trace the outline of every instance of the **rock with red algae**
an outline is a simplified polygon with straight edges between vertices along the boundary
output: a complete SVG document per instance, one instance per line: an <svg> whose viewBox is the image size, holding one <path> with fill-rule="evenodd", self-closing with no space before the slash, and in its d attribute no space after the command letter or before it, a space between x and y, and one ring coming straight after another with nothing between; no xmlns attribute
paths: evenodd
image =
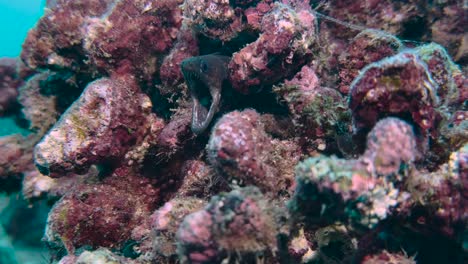
<svg viewBox="0 0 468 264"><path fill-rule="evenodd" d="M151 216L152 222L152 235L154 259L168 260L170 259L174 261L177 258L176 233L184 217L202 209L206 203L205 201L197 198L190 197L174 198L167 202Z"/></svg>
<svg viewBox="0 0 468 264"><path fill-rule="evenodd" d="M55 180L47 176L40 174L40 172L36 170L32 170L25 173L22 184L22 192L25 199L28 200L38 199L47 194L56 184ZM66 186L69 188L72 186Z"/></svg>
<svg viewBox="0 0 468 264"><path fill-rule="evenodd" d="M16 98L18 94L18 88L22 82L19 77L17 71L17 60L12 58L1 58L0 61L0 116L2 116L9 112L13 111L16 104Z"/></svg>
<svg viewBox="0 0 468 264"><path fill-rule="evenodd" d="M223 41L227 41L235 37L243 28L242 17L236 13L229 0L200 1L194 0L185 0L183 7L187 25L196 31L210 38L219 39Z"/></svg>
<svg viewBox="0 0 468 264"><path fill-rule="evenodd" d="M207 199L214 193L219 193L222 189L227 189L225 180L220 176L216 174L214 170L207 164L200 160L187 160L183 165L181 174L183 178L181 186L177 190L177 197L195 197Z"/></svg>
<svg viewBox="0 0 468 264"><path fill-rule="evenodd" d="M9 192L15 190L20 184L24 173L33 169L32 154L32 148L35 141L32 136L26 137L19 135L8 136L0 137L0 191L5 191Z"/></svg>
<svg viewBox="0 0 468 264"><path fill-rule="evenodd" d="M58 264L76 264L76 261L78 257L74 255L69 255L65 256L59 260Z"/></svg>
<svg viewBox="0 0 468 264"><path fill-rule="evenodd" d="M466 194L468 191L468 144L466 144L458 150L452 153L447 163L441 165L437 171L430 172L424 171L419 171L411 174L406 183L408 191L412 194L413 199L404 204L399 211L401 216L405 216L405 223L411 224L413 228L422 232L428 230L437 231L449 237L453 237L457 238L464 230L468 221L468 198Z"/></svg>
<svg viewBox="0 0 468 264"><path fill-rule="evenodd" d="M192 30L186 26L182 26L182 28L178 34L176 43L168 55L164 59L160 68L160 77L163 85L158 87L162 95L167 95L179 93L181 92L180 87L176 85L182 83L183 77L180 66L182 61L187 58L199 55L198 48L198 41L194 34Z"/></svg>
<svg viewBox="0 0 468 264"><path fill-rule="evenodd" d="M396 54L403 48L403 45L399 39L394 36L384 32L370 29L362 32L355 36L351 42L347 47L344 53L340 55L339 60L340 70L339 74L340 80L339 89L341 93L348 94L349 90L349 86L354 79L359 75L359 71L367 65L371 63Z"/></svg>
<svg viewBox="0 0 468 264"><path fill-rule="evenodd" d="M57 107L57 97L53 95L49 96L43 95L41 92L41 82L45 81L50 77L50 73L44 72L32 76L24 85L20 87L18 100L22 107L23 117L29 121L29 129L41 136L45 134L57 121L59 114Z"/></svg>
<svg viewBox="0 0 468 264"><path fill-rule="evenodd" d="M261 27L262 17L270 11L272 7L270 4L271 1L267 0L265 1L261 1L255 6L248 7L248 8L244 10L244 14L245 18L247 21L247 29L253 30L257 32L260 31ZM234 6L236 6L236 3L234 3Z"/></svg>
<svg viewBox="0 0 468 264"><path fill-rule="evenodd" d="M441 141L447 141L445 142L441 142L440 146L452 151L457 149L461 147L468 141L468 111L457 111L452 114L450 119L443 125L445 125L441 130L441 136L437 139Z"/></svg>
<svg viewBox="0 0 468 264"><path fill-rule="evenodd" d="M441 101L437 93L438 86L430 73L426 64L412 51L400 53L396 55L368 65L362 70L360 75L354 80L350 87L350 100L349 107L352 112L354 125L356 130L372 128L377 121L386 116L410 116L416 127L423 137L427 137L432 133L436 133L436 123L437 113L435 108L441 105Z"/></svg>
<svg viewBox="0 0 468 264"><path fill-rule="evenodd" d="M409 257L405 254L397 253L391 253L385 250L384 251L377 253L365 256L361 263L364 264L393 264L391 263L400 264L416 264L414 257Z"/></svg>
<svg viewBox="0 0 468 264"><path fill-rule="evenodd" d="M186 146L188 142L192 140L195 136L192 132L190 126L192 113L182 107L180 107L178 112L174 113L171 119L159 134L156 140L157 143L152 151L155 153L155 162L158 163L168 160L176 154L181 152Z"/></svg>
<svg viewBox="0 0 468 264"><path fill-rule="evenodd" d="M138 176L129 168L119 168L101 182L90 182L77 185L56 203L49 214L44 238L51 248L65 248L69 254L74 254L76 249L86 245L92 248L106 247L110 249L120 249L127 241L132 240L138 243L144 242L145 238L150 232L150 216L159 198L158 190L153 187L148 179Z"/></svg>
<svg viewBox="0 0 468 264"><path fill-rule="evenodd" d="M244 94L250 93L259 89L260 87L270 85L295 72L306 62L307 58L311 53L310 49L316 41L315 28L314 24L315 18L311 10L303 9L296 11L287 5L275 2L271 10L263 18L261 24L261 33L258 39L254 42L249 44L234 54L229 66L231 73L230 77L233 88Z"/></svg>
<svg viewBox="0 0 468 264"><path fill-rule="evenodd" d="M431 40L440 44L447 48L449 52L457 63L461 63L466 64L468 61L468 36L465 29L468 22L468 17L466 14L466 4L458 1L441 1L436 5L429 5L434 8L429 12L430 21L433 21L430 26L429 33L431 37Z"/></svg>
<svg viewBox="0 0 468 264"><path fill-rule="evenodd" d="M54 4L47 9L44 15L38 22L35 28L30 31L23 45L21 56L27 67L34 69L39 68L57 68L61 69L66 68L77 70L84 67L85 60L81 57L84 52L83 45L83 40L85 36L82 27L90 17L98 17L104 14L109 7L112 1L102 0L79 0L75 1L61 0L56 0Z"/></svg>
<svg viewBox="0 0 468 264"><path fill-rule="evenodd" d="M24 175L22 185L22 194L26 200L31 201L39 200L44 198L50 201L55 201L62 197L76 186L91 181L97 181L99 177L99 170L93 165L85 175L67 175L67 177L53 178L42 174L36 169L24 172Z"/></svg>
<svg viewBox="0 0 468 264"><path fill-rule="evenodd" d="M448 54L445 48L438 44L434 43L429 43L431 44L423 45L414 49L415 54L417 54L426 65L431 76L437 85L437 94L441 99L442 103L449 106L457 104L460 99L458 99L464 95L461 94L463 88L461 82L466 78L462 73L459 67L453 62L451 57Z"/></svg>
<svg viewBox="0 0 468 264"><path fill-rule="evenodd" d="M274 87L274 91L288 106L292 119L293 123L300 135L308 139L312 139L328 137L336 135L336 127L346 123L350 124L350 114L347 109L347 104L344 97L339 94L336 90L320 86L320 81L311 66L303 66L300 72L295 75L293 79L287 80L282 84Z"/></svg>
<svg viewBox="0 0 468 264"><path fill-rule="evenodd" d="M418 156L418 154L414 132L412 127L407 123L395 118L386 118L376 124L367 137L367 147L365 152L361 158L362 163L370 162L372 167L375 168L370 172L374 175L390 175L399 171L402 166L412 164Z"/></svg>
<svg viewBox="0 0 468 264"><path fill-rule="evenodd" d="M154 147L154 146L158 145L158 137L166 125L166 122L162 119L153 114L151 114L148 119L147 129L142 135L142 140L133 145L125 155L123 162L128 166L137 168L141 169L144 165L145 159Z"/></svg>
<svg viewBox="0 0 468 264"><path fill-rule="evenodd" d="M387 118L378 122L368 136L366 152L357 160L346 160L321 156L307 159L299 164L296 169L296 191L289 205L292 212L304 216L310 220L316 217L332 218L340 216L345 213L347 217L355 223L370 227L374 226L391 214L391 210L403 202L410 198L410 194L399 189L399 185L404 181L405 177L417 156L416 143L412 127L403 121L395 118Z"/></svg>
<svg viewBox="0 0 468 264"><path fill-rule="evenodd" d="M36 167L44 174L53 177L63 176L68 172L84 173L90 165L105 162L115 162L120 160L131 147L142 141L145 134L150 128L154 114L150 114L152 105L148 97L141 92L134 79L129 76L115 76L111 78L103 78L90 83L77 101L66 111L55 125L35 147L34 156Z"/></svg>
<svg viewBox="0 0 468 264"><path fill-rule="evenodd" d="M299 148L294 142L287 140L282 140L274 139L265 132L264 125L261 121L261 116L255 110L245 110L241 112L236 111L226 114L217 122L212 131L207 147L207 153L209 162L219 173L222 177L227 177L229 181L233 180L242 185L256 185L264 192L274 196L286 194L290 191L293 183L294 171L294 167L300 157Z"/></svg>
<svg viewBox="0 0 468 264"><path fill-rule="evenodd" d="M213 197L210 202L204 209L186 216L177 233L178 253L181 261L191 263L220 263L224 260L236 258L250 264L260 254L266 257L266 263L275 263L271 254L277 251L277 241L276 236L280 233L278 223L274 220L277 215L272 206L255 186L234 190L229 193L224 193Z"/></svg>
<svg viewBox="0 0 468 264"><path fill-rule="evenodd" d="M24 44L21 56L27 67L34 69L63 69L96 77L97 74L110 75L122 69L135 75L139 80L151 82L158 74L159 59L168 52L175 42L182 20L181 0L152 1L148 0L130 1L86 0L73 1L59 0L46 11L46 13L34 29L30 31Z"/></svg>
<svg viewBox="0 0 468 264"><path fill-rule="evenodd" d="M101 248L94 251L84 250L79 256L69 255L62 258L58 263L61 264L136 264L140 262L127 258L126 258L114 253L109 250L104 248Z"/></svg>
<svg viewBox="0 0 468 264"><path fill-rule="evenodd" d="M423 23L424 9L424 1L418 0L410 0L404 3L397 2L390 0L360 1L343 0L333 0L328 2L323 11L325 14L339 21L341 21L365 28L370 28L382 30L391 34L398 35L418 34L414 28L416 24L421 27L424 27L418 23ZM334 23L332 28L332 33L340 38L346 38L352 36L356 31L352 30L348 27L342 27L338 26ZM359 27L357 30L361 30Z"/></svg>
<svg viewBox="0 0 468 264"><path fill-rule="evenodd" d="M179 6L182 2L181 0L168 0L162 1L141 0L137 1L117 1L100 17L91 17L86 20L86 24L81 28L84 33L84 41L83 45L90 59L90 63L95 66L102 72L110 74L125 66L129 66L128 70L132 72L139 80L151 81L158 72L159 59L164 54L168 52L175 42L179 30L182 24L182 12Z"/></svg>

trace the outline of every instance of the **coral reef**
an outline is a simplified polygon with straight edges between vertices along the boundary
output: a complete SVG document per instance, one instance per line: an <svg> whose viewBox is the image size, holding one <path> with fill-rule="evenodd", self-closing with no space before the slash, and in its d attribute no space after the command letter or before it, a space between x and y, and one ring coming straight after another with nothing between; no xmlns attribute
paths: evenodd
<svg viewBox="0 0 468 264"><path fill-rule="evenodd" d="M435 128L435 108L440 105L440 100L436 93L437 86L427 69L427 67L415 54L404 52L375 63L370 64L362 70L362 74L355 79L351 85L350 90L350 108L353 113L353 121L356 129L360 129L373 127L377 120L386 115L402 115L408 113L423 135L431 133Z"/></svg>
<svg viewBox="0 0 468 264"><path fill-rule="evenodd" d="M0 158L0 190L8 192L16 190L21 187L20 183L22 178L22 174L29 171L34 170L32 155L32 148L34 144L30 139L20 135L12 135L10 136L0 137L0 153L2 154Z"/></svg>
<svg viewBox="0 0 468 264"><path fill-rule="evenodd" d="M184 14L187 18L187 25L195 30L195 31L205 35L211 38L215 38L224 41L231 39L237 35L242 30L243 24L240 15L235 13L234 8L230 5L230 1L226 0L214 1L204 1L188 0L184 2Z"/></svg>
<svg viewBox="0 0 468 264"><path fill-rule="evenodd" d="M414 161L416 154L416 146L412 127L399 119L387 118L378 122L369 134L365 153L358 160L344 160L333 157L316 157L307 159L299 164L296 169L296 190L294 196L289 205L292 211L310 218L321 216L336 217L344 217L336 214L337 206L347 210L338 213L345 213L350 219L358 224L372 227L388 216L395 205L404 202L408 199L409 194L402 191L397 187L408 172L410 166Z"/></svg>
<svg viewBox="0 0 468 264"><path fill-rule="evenodd" d="M323 150L328 146L323 139L332 137L338 134L340 129L347 131L349 130L351 116L344 98L337 90L321 86L320 82L315 72L311 66L304 66L291 80L287 80L282 84L274 87L274 91L288 106L296 132L305 139L314 141L317 148Z"/></svg>
<svg viewBox="0 0 468 264"><path fill-rule="evenodd" d="M275 210L261 194L258 189L251 187L235 190L223 195L213 197L210 202L204 209L188 215L182 223L177 233L178 251L183 261L194 263L220 262L224 259L231 261L236 258L234 253L239 254L239 258L243 261L250 262L249 258L269 257L272 252L277 251L276 244L276 237L280 232L280 226L275 220Z"/></svg>
<svg viewBox="0 0 468 264"><path fill-rule="evenodd" d="M59 177L68 172L85 172L91 164L97 164L121 159L131 146L140 143L155 117L150 114L151 102L147 96L141 93L133 78L125 75L111 79L103 78L90 83L80 97L68 110L40 142L36 145L34 153L35 163L41 173L55 177Z"/></svg>
<svg viewBox="0 0 468 264"><path fill-rule="evenodd" d="M17 65L17 60L8 58L1 58L0 61L0 117L12 111L15 105L17 94L18 96L18 88L21 84L22 81L19 77L16 69Z"/></svg>
<svg viewBox="0 0 468 264"><path fill-rule="evenodd" d="M154 209L155 200L159 197L157 189L153 188L148 180L136 179L130 170L123 168L117 170L101 184L91 183L75 184L72 191L66 193L55 205L50 212L45 233L45 238L50 247L64 246L69 254L74 254L76 249L86 245L96 248L100 246L112 248L122 248L125 242L131 239L141 242L149 230L151 210ZM127 196L130 192L133 196Z"/></svg>
<svg viewBox="0 0 468 264"><path fill-rule="evenodd" d="M347 48L347 50L340 56L339 61L341 70L339 75L341 80L339 91L345 94L349 93L349 86L354 79L359 75L359 71L367 65L371 63L396 54L403 46L400 40L394 36L378 30L365 30L354 37L354 38Z"/></svg>
<svg viewBox="0 0 468 264"><path fill-rule="evenodd" d="M29 121L29 129L35 131L41 135L45 133L55 124L60 113L58 106L57 97L53 95L48 96L41 93L41 83L46 82L50 75L50 74L47 72L35 75L28 80L19 90L19 95L18 100L22 107L22 112L25 119Z"/></svg>
<svg viewBox="0 0 468 264"><path fill-rule="evenodd" d="M215 168L220 171L221 175L226 175L229 181L235 180L242 185L256 185L264 192L268 192L276 196L289 191L294 181L293 169L299 158L299 150L295 142L286 140L282 141L271 138L266 132L259 114L253 110L248 109L241 112L232 112L225 115L220 119L213 129L211 136L207 145L207 153L210 164Z"/></svg>
<svg viewBox="0 0 468 264"><path fill-rule="evenodd" d="M403 1L207 0L118 1L110 0L48 0L45 14L27 35L20 58L0 59L0 117L10 119L29 134L0 136L0 192L14 194L20 191L32 206L46 202L51 205L44 236L53 263L366 263L467 263L468 183L468 100L466 20L466 5L458 1Z"/></svg>
<svg viewBox="0 0 468 264"><path fill-rule="evenodd" d="M390 253L390 252L384 250L384 251L378 253L373 255L366 256L363 261L362 263L365 264L376 264L391 263L410 264L414 264L416 263L414 259L415 258L408 257L401 254Z"/></svg>
<svg viewBox="0 0 468 264"><path fill-rule="evenodd" d="M176 198L171 200L166 203L152 215L153 249L155 259L161 258L161 260L168 259L176 259L177 255L177 245L174 243L177 231L184 218L188 215L202 209L205 203L203 200L195 198L189 198L181 196L183 198Z"/></svg>
<svg viewBox="0 0 468 264"><path fill-rule="evenodd" d="M235 52L229 65L231 73L230 77L233 87L241 93L251 93L266 85L270 85L278 81L297 70L305 62L316 37L314 24L315 18L313 14L308 9L295 11L292 7L275 2L270 11L264 15L261 21L260 28L261 33L258 39L254 42L249 44L236 53Z"/></svg>

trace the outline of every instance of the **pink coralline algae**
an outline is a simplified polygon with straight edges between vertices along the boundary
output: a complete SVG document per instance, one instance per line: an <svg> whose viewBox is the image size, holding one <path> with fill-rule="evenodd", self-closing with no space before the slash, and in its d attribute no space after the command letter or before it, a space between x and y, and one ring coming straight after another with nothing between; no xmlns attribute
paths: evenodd
<svg viewBox="0 0 468 264"><path fill-rule="evenodd" d="M0 192L22 196L33 206L41 200L51 205L44 237L53 263L269 263L466 263L468 210L467 187L468 101L466 7L459 1L400 1L210 0L206 1L184 0L51 0L44 15L27 35L19 58L0 59L0 116L17 125L24 134L0 136ZM219 75L206 74L213 64ZM200 80L203 72L212 82ZM213 58L208 66L203 58Z"/></svg>
<svg viewBox="0 0 468 264"><path fill-rule="evenodd" d="M255 110L245 110L241 112L236 111L225 115L218 122L213 129L207 148L208 159L211 165L216 169L220 171L222 175L226 175L230 181L234 180L243 185L255 185L265 192L271 192L274 196L283 192L288 192L293 183L293 172L294 166L299 158L297 145L293 142L274 139L266 133L260 116Z"/></svg>
<svg viewBox="0 0 468 264"><path fill-rule="evenodd" d="M12 186L16 186L21 181L22 173L32 170L32 160L31 145L33 141L21 135L13 135L9 136L0 137L0 153L2 154L0 157L0 191L8 191Z"/></svg>
<svg viewBox="0 0 468 264"><path fill-rule="evenodd" d="M177 245L174 243L177 230L185 217L189 214L203 209L205 202L201 199L186 197L176 198L171 200L166 203L152 215L152 222L153 248L155 259L161 258L164 259L176 259L177 253Z"/></svg>
<svg viewBox="0 0 468 264"><path fill-rule="evenodd" d="M235 37L242 29L242 17L236 14L234 9L230 4L230 0L210 1L187 0L184 4L184 14L187 18L187 24L199 32L211 38L219 39L225 41Z"/></svg>
<svg viewBox="0 0 468 264"><path fill-rule="evenodd" d="M59 114L59 110L57 104L56 96L52 95L49 96L41 94L41 90L40 83L46 81L51 75L46 72L41 74L37 74L30 78L19 90L19 95L18 100L22 107L22 112L24 116L29 122L29 129L36 131L41 135L47 132L55 123Z"/></svg>
<svg viewBox="0 0 468 264"><path fill-rule="evenodd" d="M2 58L0 61L0 116L2 116L13 109L15 105L16 99L18 92L17 90L21 83L16 69L17 65L17 60L13 59L6 58Z"/></svg>
<svg viewBox="0 0 468 264"><path fill-rule="evenodd" d="M423 171L411 175L407 181L407 187L409 191L417 201L412 204L403 204L401 212L411 219L415 228L423 229L433 225L438 231L448 235L453 235L463 228L464 223L468 222L468 198L465 196L468 189L468 145L466 144L458 150L452 153L448 162L444 164L436 171L431 172ZM410 217L409 212L414 212ZM405 207L410 205L412 208Z"/></svg>
<svg viewBox="0 0 468 264"><path fill-rule="evenodd" d="M158 70L158 54L168 52L177 36L182 20L182 13L179 7L180 1L175 0L152 2L154 1L139 1L135 2L121 1L89 0L72 1L58 0L46 13L37 26L28 36L23 46L21 57L27 66L35 68L47 68L72 69L83 72L111 74L122 67L129 67L137 78L150 82ZM80 56L86 56L86 60L79 59Z"/></svg>
<svg viewBox="0 0 468 264"><path fill-rule="evenodd" d="M386 116L397 116L410 120L415 124L417 131L421 136L418 140L422 142L428 138L436 139L440 137L451 137L451 135L441 135L445 123L452 118L454 109L464 101L463 97L466 89L466 78L458 67L450 58L444 49L439 45L432 43L404 51L395 55L367 65L354 80L350 87L349 97L349 107L352 112L354 129L357 131L370 129L377 120ZM442 148L455 149L450 144L442 143ZM423 144L419 147L424 152L427 147Z"/></svg>
<svg viewBox="0 0 468 264"><path fill-rule="evenodd" d="M262 19L261 26L261 34L257 40L243 48L239 52L234 53L229 67L231 71L231 79L233 87L240 92L246 94L254 91L263 86L275 83L297 69L305 63L315 40L315 28L314 24L315 18L310 10L302 10L296 11L286 4L275 3L272 8Z"/></svg>
<svg viewBox="0 0 468 264"><path fill-rule="evenodd" d="M114 264L125 264L123 263L132 264L138 263L129 258L126 258L114 253L107 249L102 248L94 251L90 251L86 250L77 256L66 256L60 260L59 264L80 264L93 263Z"/></svg>
<svg viewBox="0 0 468 264"><path fill-rule="evenodd" d="M400 40L394 36L378 30L367 30L358 34L352 41L345 52L339 56L339 62L342 69L340 72L340 77L341 81L339 91L346 94L349 92L349 86L354 79L359 75L359 71L367 65L371 63L396 54L403 46Z"/></svg>
<svg viewBox="0 0 468 264"><path fill-rule="evenodd" d="M366 256L364 259L362 263L365 264L383 264L390 263L409 264L416 264L414 257L410 257L403 254L393 253L387 252L389 251L384 250L384 251L371 255Z"/></svg>
<svg viewBox="0 0 468 264"><path fill-rule="evenodd" d="M186 26L182 27L177 36L177 41L175 45L172 49L168 56L165 57L162 63L160 70L160 76L161 80L164 85L161 86L160 91L162 94L166 94L177 93L174 87L183 80L183 76L180 70L181 62L185 59L190 57L199 55L198 47L198 43L197 39L191 29Z"/></svg>
<svg viewBox="0 0 468 264"><path fill-rule="evenodd" d="M415 6L422 2L418 0L411 0L409 5L401 5L391 0L357 2L349 0L332 0L329 6L323 7L329 10L328 15L341 21L364 26L370 28L378 28L392 34L399 35L405 34L408 27L413 23L417 23L423 10L415 7ZM338 29L334 29L334 33L341 35L346 35L351 32L342 31Z"/></svg>
<svg viewBox="0 0 468 264"><path fill-rule="evenodd" d="M111 73L123 66L130 66L135 75L141 80L150 81L157 72L158 59L158 54L165 53L171 48L181 25L182 15L178 6L182 2L177 0L171 0L167 1L119 1L112 3L106 12L99 18L88 18L81 30L85 31L84 46L89 54L91 63L106 72Z"/></svg>
<svg viewBox="0 0 468 264"><path fill-rule="evenodd" d="M292 211L310 217L332 214L336 213L334 207L339 206L346 206L350 219L360 224L368 226L373 226L390 214L393 207L409 198L409 194L400 190L397 186L403 179L417 155L416 144L412 127L399 119L389 118L379 121L369 135L367 141L367 150L358 160L345 160L334 157L318 157L306 159L296 167L296 190L293 198L289 205Z"/></svg>
<svg viewBox="0 0 468 264"><path fill-rule="evenodd" d="M274 208L261 194L258 189L250 187L213 197L210 202L204 209L188 215L182 223L177 233L178 247L178 252L182 260L191 263L209 263L233 260L237 258L247 261L253 261L259 254L269 258L276 249L276 236L280 234L279 223L275 222L275 213Z"/></svg>
<svg viewBox="0 0 468 264"><path fill-rule="evenodd" d="M64 246L71 255L78 248L87 244L93 247L102 246L112 248L121 248L126 241L131 239L141 241L144 235L149 236L150 214L154 206L154 202L158 197L158 190L154 189L148 180L136 179L131 170L123 168L118 170L105 180L104 184L84 183L75 185L73 189L61 198L55 205L50 212L45 234L46 241L52 247ZM147 230L147 234L142 234L139 229ZM132 192L132 196L126 195Z"/></svg>
<svg viewBox="0 0 468 264"><path fill-rule="evenodd" d="M427 135L434 130L436 117L435 108L440 105L440 99L437 95L437 85L427 69L427 65L419 59L417 55L413 53L404 52L367 66L362 71L361 75L357 77L351 85L350 90L350 108L353 113L353 119L355 127L359 129L373 126L377 120L385 115L400 115L409 114L423 134Z"/></svg>
<svg viewBox="0 0 468 264"><path fill-rule="evenodd" d="M350 122L350 114L345 99L339 92L334 89L321 86L320 82L314 70L311 66L304 66L291 80L287 80L281 85L275 86L274 91L287 105L297 132L307 139L322 138L335 135L339 126L346 130Z"/></svg>
<svg viewBox="0 0 468 264"><path fill-rule="evenodd" d="M110 162L121 159L131 146L142 140L151 123L153 117L150 112L151 102L148 97L140 92L133 78L124 76L114 79L101 79L89 84L81 96L67 111L35 148L35 161L36 165L42 173L53 176L63 176L63 173L72 172L85 172L90 165L102 162Z"/></svg>
<svg viewBox="0 0 468 264"><path fill-rule="evenodd" d="M87 17L92 17L99 16L105 13L110 3L100 0L89 0L75 1L57 0L56 2L39 21L37 25L28 35L23 45L23 49L21 54L21 58L28 67L35 68L53 68L51 67L65 68L82 66L82 62L76 59L76 54L83 54L83 49L82 47L83 35L80 28L84 24Z"/></svg>

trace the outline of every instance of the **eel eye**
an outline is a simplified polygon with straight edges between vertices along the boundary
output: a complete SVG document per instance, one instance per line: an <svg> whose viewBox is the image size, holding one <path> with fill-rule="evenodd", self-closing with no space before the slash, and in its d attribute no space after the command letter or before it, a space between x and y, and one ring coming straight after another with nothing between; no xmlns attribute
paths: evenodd
<svg viewBox="0 0 468 264"><path fill-rule="evenodd" d="M200 68L202 73L206 73L208 69L208 66L205 61L201 61Z"/></svg>

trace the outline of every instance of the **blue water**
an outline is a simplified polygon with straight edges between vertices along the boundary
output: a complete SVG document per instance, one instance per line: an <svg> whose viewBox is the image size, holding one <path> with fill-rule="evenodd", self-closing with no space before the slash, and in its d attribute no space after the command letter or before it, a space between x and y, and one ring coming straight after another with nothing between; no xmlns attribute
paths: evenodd
<svg viewBox="0 0 468 264"><path fill-rule="evenodd" d="M0 57L15 57L19 55L21 50L21 46L27 34L28 30L32 28L40 17L42 16L46 0L0 0Z"/></svg>
<svg viewBox="0 0 468 264"><path fill-rule="evenodd" d="M26 37L29 30L34 27L38 19L43 15L46 0L0 0L0 57L18 57L21 51L21 47ZM25 130L19 129L11 118L0 118L0 136L16 133L25 133Z"/></svg>

